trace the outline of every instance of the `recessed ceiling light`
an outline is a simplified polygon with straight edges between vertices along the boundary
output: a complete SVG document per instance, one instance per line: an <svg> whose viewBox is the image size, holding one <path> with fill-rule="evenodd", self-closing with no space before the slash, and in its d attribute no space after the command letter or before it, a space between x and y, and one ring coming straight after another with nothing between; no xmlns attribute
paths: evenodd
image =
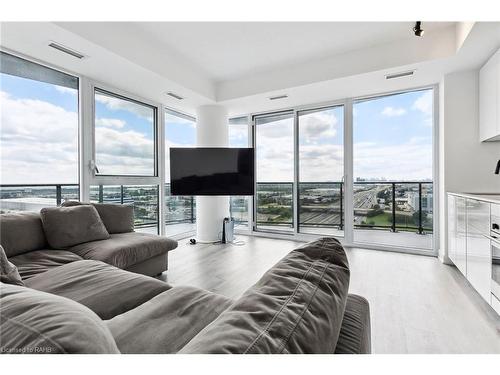
<svg viewBox="0 0 500 375"><path fill-rule="evenodd" d="M399 78L408 76L412 76L414 74L414 70L412 70L410 71L400 72L386 75L385 78L389 80L390 79Z"/></svg>
<svg viewBox="0 0 500 375"><path fill-rule="evenodd" d="M288 95L286 94L282 94L284 95L272 96L274 97L269 97L269 100L276 100L288 98Z"/></svg>
<svg viewBox="0 0 500 375"><path fill-rule="evenodd" d="M79 59L83 59L85 56L85 55L81 53L70 48L60 44L52 41L53 42L50 42L48 46L53 48L57 50L70 55L74 57Z"/></svg>
<svg viewBox="0 0 500 375"><path fill-rule="evenodd" d="M415 36L420 37L424 35L424 31L421 27L421 21L417 21L414 26L413 31L415 35Z"/></svg>
<svg viewBox="0 0 500 375"><path fill-rule="evenodd" d="M183 100L184 98L172 92L167 92L166 94L169 96L174 98L178 100Z"/></svg>

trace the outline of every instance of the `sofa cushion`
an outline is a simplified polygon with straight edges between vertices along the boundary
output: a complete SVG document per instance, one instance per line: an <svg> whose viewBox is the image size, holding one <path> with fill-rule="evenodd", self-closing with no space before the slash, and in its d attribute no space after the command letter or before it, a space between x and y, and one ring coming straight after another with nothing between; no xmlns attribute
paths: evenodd
<svg viewBox="0 0 500 375"><path fill-rule="evenodd" d="M109 238L109 234L106 229L97 211L93 206L85 205L80 206L66 207L53 207L43 208L40 213L45 233L50 246L56 249L65 249L75 245L91 241L101 240Z"/></svg>
<svg viewBox="0 0 500 375"><path fill-rule="evenodd" d="M30 353L34 354L63 353L119 353L113 337L104 322L95 314L84 306L68 299L28 288L0 283L0 330L1 334L0 353Z"/></svg>
<svg viewBox="0 0 500 375"><path fill-rule="evenodd" d="M92 204L97 210L101 218L109 233L125 233L134 231L134 208L132 205L122 204Z"/></svg>
<svg viewBox="0 0 500 375"><path fill-rule="evenodd" d="M365 298L358 295L349 294L347 299L345 312L339 337L335 351L336 354L367 354L371 353L371 335L370 320L369 303Z"/></svg>
<svg viewBox="0 0 500 375"><path fill-rule="evenodd" d="M16 266L8 260L6 255L2 246L0 244L0 282L15 285L24 286L24 284Z"/></svg>
<svg viewBox="0 0 500 375"><path fill-rule="evenodd" d="M133 265L159 255L164 254L177 247L177 242L165 237L152 234L132 232L133 233L112 234L109 239L101 241L97 241L81 244L68 249L85 259L90 259L99 260L123 269L128 268Z"/></svg>
<svg viewBox="0 0 500 375"><path fill-rule="evenodd" d="M340 243L332 238L324 238L292 251L274 266L252 287L228 309L190 341L179 353L334 353L343 317L347 296L349 280L349 271L347 257Z"/></svg>
<svg viewBox="0 0 500 375"><path fill-rule="evenodd" d="M13 256L35 250L46 248L48 247L39 213L29 212L18 213L0 214L0 243L4 248L6 254L9 258Z"/></svg>
<svg viewBox="0 0 500 375"><path fill-rule="evenodd" d="M93 203L92 205L96 208L107 230L110 234L119 233L125 233L134 231L134 208L132 205L122 204L111 204ZM88 204L77 201L66 201L60 206L67 207Z"/></svg>
<svg viewBox="0 0 500 375"><path fill-rule="evenodd" d="M167 283L151 277L125 271L99 261L87 260L77 261L55 268L26 280L25 285L31 288L61 296L71 299L88 307L103 319L108 319L134 308L155 296L171 288Z"/></svg>
<svg viewBox="0 0 500 375"><path fill-rule="evenodd" d="M120 351L124 353L176 353L183 347L200 331L230 306L233 301L226 297L193 287L179 286L162 293L134 309L115 317L107 322Z"/></svg>
<svg viewBox="0 0 500 375"><path fill-rule="evenodd" d="M38 250L26 253L10 258L10 261L17 266L22 279L25 280L56 267L69 263L84 259L70 251L62 250L44 249L46 250Z"/></svg>

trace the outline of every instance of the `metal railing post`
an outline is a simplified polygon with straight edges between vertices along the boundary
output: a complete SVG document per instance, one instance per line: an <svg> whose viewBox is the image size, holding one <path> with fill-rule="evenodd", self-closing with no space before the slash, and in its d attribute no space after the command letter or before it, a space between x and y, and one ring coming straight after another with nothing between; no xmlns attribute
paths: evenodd
<svg viewBox="0 0 500 375"><path fill-rule="evenodd" d="M392 183L392 223L391 230L392 232L396 232L396 203L395 196L396 198L395 189L395 183Z"/></svg>
<svg viewBox="0 0 500 375"><path fill-rule="evenodd" d="M59 206L61 205L62 201L62 189L61 185L56 185L56 205Z"/></svg>
<svg viewBox="0 0 500 375"><path fill-rule="evenodd" d="M98 195L98 199L99 203L103 203L103 185L99 185Z"/></svg>
<svg viewBox="0 0 500 375"><path fill-rule="evenodd" d="M419 234L423 234L423 230L422 215L422 184L420 181L419 186L419 210L418 214L419 220L419 225L418 232Z"/></svg>
<svg viewBox="0 0 500 375"><path fill-rule="evenodd" d="M191 223L194 223L194 198L195 197L191 196L190 204L190 208L191 218L190 217Z"/></svg>
<svg viewBox="0 0 500 375"><path fill-rule="evenodd" d="M124 186L122 185L120 185L120 203L123 204L124 202Z"/></svg>
<svg viewBox="0 0 500 375"><path fill-rule="evenodd" d="M342 230L343 230L343 184L344 183L340 182L340 224L339 229Z"/></svg>

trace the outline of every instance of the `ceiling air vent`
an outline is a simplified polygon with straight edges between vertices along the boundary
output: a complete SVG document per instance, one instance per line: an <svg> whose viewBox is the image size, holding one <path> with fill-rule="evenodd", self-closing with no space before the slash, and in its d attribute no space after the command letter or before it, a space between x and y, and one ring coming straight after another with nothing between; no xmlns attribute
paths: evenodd
<svg viewBox="0 0 500 375"><path fill-rule="evenodd" d="M412 71L408 71L391 74L386 75L385 78L389 80L390 79L399 78L407 76L412 76L414 73L413 69Z"/></svg>
<svg viewBox="0 0 500 375"><path fill-rule="evenodd" d="M80 59L82 59L86 56L81 53L67 47L55 42L50 42L49 45L51 47L62 52L70 55L74 57Z"/></svg>
<svg viewBox="0 0 500 375"><path fill-rule="evenodd" d="M169 96L174 98L178 100L183 100L184 98L172 92L167 92L166 94Z"/></svg>
<svg viewBox="0 0 500 375"><path fill-rule="evenodd" d="M284 95L272 96L274 97L269 97L269 100L276 100L288 98L288 95L286 94L282 94Z"/></svg>

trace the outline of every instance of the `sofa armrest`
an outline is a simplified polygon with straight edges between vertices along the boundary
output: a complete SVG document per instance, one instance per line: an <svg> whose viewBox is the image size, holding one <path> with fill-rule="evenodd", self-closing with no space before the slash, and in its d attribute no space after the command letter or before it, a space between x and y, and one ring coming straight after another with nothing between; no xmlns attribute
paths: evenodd
<svg viewBox="0 0 500 375"><path fill-rule="evenodd" d="M336 354L371 354L371 335L370 314L369 303L365 298L358 295L349 294L347 298L346 306L339 337L335 351Z"/></svg>

